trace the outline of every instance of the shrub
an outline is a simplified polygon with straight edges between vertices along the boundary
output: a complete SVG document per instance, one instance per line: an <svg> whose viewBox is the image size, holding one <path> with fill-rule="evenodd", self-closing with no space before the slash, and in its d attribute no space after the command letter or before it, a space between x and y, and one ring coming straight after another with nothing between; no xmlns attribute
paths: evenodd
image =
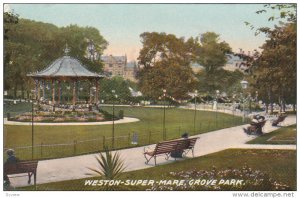
<svg viewBox="0 0 300 198"><path fill-rule="evenodd" d="M124 117L124 111L122 110L120 110L118 115L119 119L123 119Z"/></svg>

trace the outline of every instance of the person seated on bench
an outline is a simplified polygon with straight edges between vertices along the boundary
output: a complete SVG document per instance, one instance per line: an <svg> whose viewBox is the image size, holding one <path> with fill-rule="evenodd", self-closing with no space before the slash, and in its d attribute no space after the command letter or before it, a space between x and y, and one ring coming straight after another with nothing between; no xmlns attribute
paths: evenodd
<svg viewBox="0 0 300 198"><path fill-rule="evenodd" d="M261 135L263 134L262 129L262 128L265 124L266 121L264 116L260 116L259 114L252 117L254 118L252 119L249 127L245 128L243 128L244 132L249 135Z"/></svg>
<svg viewBox="0 0 300 198"><path fill-rule="evenodd" d="M286 114L285 116L285 112L280 112L278 115L276 120L273 120L272 125L273 126L277 126L279 123L284 121L287 116Z"/></svg>
<svg viewBox="0 0 300 198"><path fill-rule="evenodd" d="M184 151L182 150L175 150L177 151L172 151L170 155L171 157L176 158L182 158L182 156ZM187 139L188 139L189 136L187 132L185 132L185 133L181 135L182 140L183 139L185 139L188 141L185 142L186 146L185 144L184 148L188 148L189 147L188 143L189 145L189 141Z"/></svg>
<svg viewBox="0 0 300 198"><path fill-rule="evenodd" d="M15 153L13 149L8 149L6 153L7 153L8 157L4 164L4 166L7 165L11 165L15 164L20 161L15 155ZM4 175L4 183L8 185L10 185L10 181L9 178L5 172Z"/></svg>

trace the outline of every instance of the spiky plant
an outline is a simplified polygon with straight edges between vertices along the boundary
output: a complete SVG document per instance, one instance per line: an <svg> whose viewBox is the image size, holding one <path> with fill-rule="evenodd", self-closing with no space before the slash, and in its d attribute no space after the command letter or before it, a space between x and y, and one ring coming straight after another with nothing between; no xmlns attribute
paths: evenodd
<svg viewBox="0 0 300 198"><path fill-rule="evenodd" d="M88 168L95 173L96 173L96 175L103 176L107 179L113 180L114 179L118 178L120 175L125 169L124 163L122 159L120 157L119 153L117 152L116 151L114 155L112 155L112 151L111 153L106 147L105 152L105 154L99 153L98 157L97 155L96 157L97 163L98 161L99 168ZM94 175L94 174L87 173L89 174L87 175Z"/></svg>

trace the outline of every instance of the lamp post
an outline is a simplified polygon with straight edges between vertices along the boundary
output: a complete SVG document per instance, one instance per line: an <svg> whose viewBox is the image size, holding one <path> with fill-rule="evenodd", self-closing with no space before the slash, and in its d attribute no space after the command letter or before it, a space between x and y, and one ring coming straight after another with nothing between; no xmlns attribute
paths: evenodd
<svg viewBox="0 0 300 198"><path fill-rule="evenodd" d="M196 132L196 97L198 96L198 92L199 91L195 90L194 97L194 135Z"/></svg>
<svg viewBox="0 0 300 198"><path fill-rule="evenodd" d="M115 90L112 90L113 98L113 118L112 133L112 148L114 148L114 131L115 133L114 123L115 111L114 113L115 109L115 105L114 107L115 103L115 96L116 98L119 96L115 95L113 94L115 94Z"/></svg>
<svg viewBox="0 0 300 198"><path fill-rule="evenodd" d="M218 102L219 90L216 90L215 106L215 110L216 120L216 126L217 128L218 120L218 109L217 104Z"/></svg>
<svg viewBox="0 0 300 198"><path fill-rule="evenodd" d="M32 113L31 117L32 115L31 124L31 136L32 140L31 138L32 144L32 159L34 159L34 99L37 99L34 97L33 96L31 101L32 107Z"/></svg>
<svg viewBox="0 0 300 198"><path fill-rule="evenodd" d="M164 100L163 113L163 140L166 140L166 135L165 122L166 114L165 116L166 110L165 104L166 102L166 98L165 100L166 96L166 89L163 89L163 96Z"/></svg>
<svg viewBox="0 0 300 198"><path fill-rule="evenodd" d="M244 124L245 118L245 99L243 94L242 92L242 96L243 108L243 120L242 120ZM241 86L243 90L247 89L248 85L248 82L244 80L243 80L239 83L241 83Z"/></svg>

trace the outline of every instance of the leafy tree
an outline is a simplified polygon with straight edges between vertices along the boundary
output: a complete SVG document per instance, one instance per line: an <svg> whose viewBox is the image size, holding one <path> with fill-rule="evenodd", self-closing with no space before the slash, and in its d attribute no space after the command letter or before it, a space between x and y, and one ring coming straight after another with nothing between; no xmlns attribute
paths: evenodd
<svg viewBox="0 0 300 198"><path fill-rule="evenodd" d="M200 39L201 43L200 52L198 61L200 65L201 65L205 68L206 72L209 76L211 74L213 75L216 71L224 66L227 62L227 58L226 54L227 54L231 53L231 49L229 45L229 44L224 41L223 42L219 42L219 35L213 32L207 32L203 34L202 34Z"/></svg>
<svg viewBox="0 0 300 198"><path fill-rule="evenodd" d="M100 72L102 68L102 63L99 61L90 61L86 56L87 51L86 51L89 40L93 40L97 52L101 54L108 44L106 40L103 38L98 30L92 27L80 27L76 25L72 25L61 28L51 24L24 19L15 19L16 16L10 16L6 14L5 31L5 35L4 50L5 53L4 58L4 87L6 90L13 91L15 97L18 90L21 90L23 98L26 91L29 96L30 89L34 89L33 81L25 75L31 72L39 71L43 69L56 59L64 55L63 49L67 43L71 49L70 55L78 59L92 71L96 72Z"/></svg>
<svg viewBox="0 0 300 198"><path fill-rule="evenodd" d="M195 78L192 70L190 66L191 62L195 59L195 51L197 50L198 44L196 40L192 38L185 41L184 38L177 38L175 35L171 34L152 32L153 33L145 32L141 36L143 47L138 58L139 64L141 68L137 75L139 88L145 96L155 100L163 94L162 90L166 89L169 96L173 97L175 99L180 100L188 97L187 93L195 88Z"/></svg>
<svg viewBox="0 0 300 198"><path fill-rule="evenodd" d="M121 77L117 77L117 76L110 79L102 79L101 84L101 90L100 97L105 100L110 100L111 102L113 95L112 90L115 90L115 94L118 95L118 101L120 101L122 103L126 103L130 101L131 101L131 95L128 82Z"/></svg>
<svg viewBox="0 0 300 198"><path fill-rule="evenodd" d="M264 50L262 52L255 61L251 62L253 68L249 80L253 88L259 91L259 97L267 103L265 104L271 104L271 114L273 110L272 104L277 101L281 106L281 110L285 110L286 101L293 104L295 109L296 97L296 41L297 37L296 28L296 4L268 4L263 7L278 11L279 15L269 17L269 21L280 20L285 20L285 23L281 22L273 28L267 27L263 27L257 28L255 34L264 33L268 38L261 48ZM259 10L256 14L260 14L268 10ZM252 25L250 25L251 29L256 28ZM249 26L249 23L245 24Z"/></svg>
<svg viewBox="0 0 300 198"><path fill-rule="evenodd" d="M227 62L227 55L231 53L231 49L229 45L224 41L220 42L219 35L213 32L207 32L202 34L200 40L200 47L198 51L196 51L197 62L205 68L197 74L198 80L198 84L197 88L199 92L205 95L213 94L214 96L216 90L226 91L226 87L225 85L229 86L228 82L231 84L235 83L230 81L240 79L238 78L233 78L236 72L230 72L223 69L224 66Z"/></svg>
<svg viewBox="0 0 300 198"><path fill-rule="evenodd" d="M296 101L296 24L287 24L281 27L276 27L268 36L269 38L266 42L262 47L263 51L261 55L257 61L254 67L254 72L252 78L255 79L253 86L260 88L261 86L265 87L261 90L268 92L267 93L268 100L271 104L276 101L281 105L284 111L284 104L288 101L295 105ZM268 89L266 91L264 88Z"/></svg>

